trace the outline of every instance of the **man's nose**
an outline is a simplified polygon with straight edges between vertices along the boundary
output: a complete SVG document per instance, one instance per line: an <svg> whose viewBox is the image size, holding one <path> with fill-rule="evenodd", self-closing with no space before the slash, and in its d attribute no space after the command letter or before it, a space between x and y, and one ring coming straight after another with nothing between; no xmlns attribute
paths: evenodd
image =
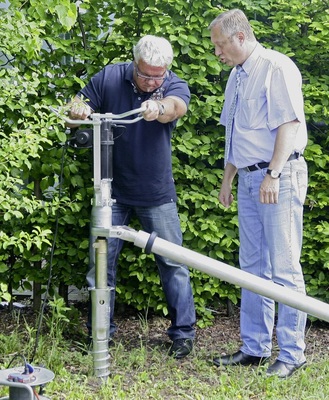
<svg viewBox="0 0 329 400"><path fill-rule="evenodd" d="M153 85L156 84L156 80L151 78L149 78L148 77L147 82L149 85Z"/></svg>
<svg viewBox="0 0 329 400"><path fill-rule="evenodd" d="M222 53L221 49L218 47L216 47L215 50L215 54L216 56L220 56Z"/></svg>

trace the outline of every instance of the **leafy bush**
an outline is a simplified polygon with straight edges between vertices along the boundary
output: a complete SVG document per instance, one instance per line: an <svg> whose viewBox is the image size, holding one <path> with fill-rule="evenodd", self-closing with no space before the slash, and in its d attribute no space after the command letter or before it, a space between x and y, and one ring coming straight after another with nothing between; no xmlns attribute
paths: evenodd
<svg viewBox="0 0 329 400"><path fill-rule="evenodd" d="M329 81L327 72L329 15L325 3L319 0L310 1L284 0L251 2L223 0L221 4L208 0L137 0L112 0L110 4L97 0L83 1L78 11L75 4L67 0L51 0L42 4L35 0L26 1L12 0L10 9L1 9L0 32L3 65L0 71L0 133L2 141L0 152L0 211L3 221L0 233L0 280L17 287L26 279L46 284L50 266L54 286L73 284L83 286L88 263L88 228L92 191L92 158L89 150L75 150L64 146L68 134L59 120L49 112L48 105L57 106L66 103L93 74L109 63L131 59L133 45L144 33L166 36L173 44L175 56L172 69L189 83L192 95L189 112L178 124L173 137L173 164L179 200L179 207L185 247L238 267L239 246L236 203L227 211L218 203L217 196L223 172L224 128L218 125L229 68L220 64L214 53L207 26L222 9L241 7L251 19L259 41L292 57L300 68L304 79L305 110L310 130L309 145L305 153L309 168L309 188L304 218L305 232L302 258L309 295L328 301L327 259L329 231L326 216L328 209L327 174L328 154L327 148ZM139 310L149 307L166 314L167 310L153 258L127 244L120 260L117 301L134 306ZM209 309L225 299L237 302L240 289L193 269L191 273L197 311L202 325L212 318ZM50 250L55 239L54 258Z"/></svg>

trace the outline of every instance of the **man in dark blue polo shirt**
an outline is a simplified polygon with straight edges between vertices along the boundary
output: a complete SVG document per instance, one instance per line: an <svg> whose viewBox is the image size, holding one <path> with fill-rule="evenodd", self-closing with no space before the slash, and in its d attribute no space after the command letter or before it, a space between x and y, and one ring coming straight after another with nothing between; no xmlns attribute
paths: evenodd
<svg viewBox="0 0 329 400"><path fill-rule="evenodd" d="M125 133L115 139L113 150L113 197L116 201L112 208L112 226L128 225L132 216L136 216L146 232L157 232L158 236L178 245L182 245L182 237L176 204L177 198L172 171L171 152L171 134L176 125L177 120L186 113L190 98L190 94L187 84L168 68L173 59L172 47L166 39L148 35L141 38L134 48L134 61L109 65L92 77L90 81L79 93L70 106L70 119L86 119L93 111L118 114L141 107L146 107L142 120L134 124L127 124ZM171 321L168 334L173 343L168 353L176 358L183 358L192 351L195 332L194 326L196 318L188 267L163 257L155 255L163 289L166 297ZM116 268L123 241L118 239L108 238L108 287L115 287L116 279ZM115 332L115 325L113 321L114 290L111 294L110 321L110 336ZM87 275L88 284L94 287L94 268ZM81 104L82 95L88 102Z"/></svg>

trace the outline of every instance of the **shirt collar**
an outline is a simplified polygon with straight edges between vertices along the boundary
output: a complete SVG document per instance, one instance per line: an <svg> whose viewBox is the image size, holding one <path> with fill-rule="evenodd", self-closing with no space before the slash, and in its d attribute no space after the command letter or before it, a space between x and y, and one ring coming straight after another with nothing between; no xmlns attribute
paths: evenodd
<svg viewBox="0 0 329 400"><path fill-rule="evenodd" d="M261 44L257 42L255 48L247 59L243 64L242 67L248 76L249 75L256 61L259 57L264 48Z"/></svg>
<svg viewBox="0 0 329 400"><path fill-rule="evenodd" d="M134 63L135 62L130 62L127 67L125 73L125 79L131 82L133 82Z"/></svg>

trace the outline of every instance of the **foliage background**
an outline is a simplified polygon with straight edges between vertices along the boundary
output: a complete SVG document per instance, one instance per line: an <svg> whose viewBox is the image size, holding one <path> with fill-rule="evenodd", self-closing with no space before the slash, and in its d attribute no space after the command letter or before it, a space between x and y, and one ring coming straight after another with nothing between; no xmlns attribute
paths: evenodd
<svg viewBox="0 0 329 400"><path fill-rule="evenodd" d="M327 150L328 98L329 11L328 2L322 0L230 1L192 0L112 0L108 1L92 0L74 3L67 0L49 0L42 4L37 0L22 1L12 0L10 7L0 9L0 49L2 53L0 71L0 214L2 221L0 236L0 296L22 285L29 288L28 280L45 285L52 267L52 287L67 285L83 286L88 265L88 246L90 206L93 191L91 178L92 162L90 150L76 150L65 145L70 132L66 132L62 122L48 110L49 105L57 107L67 102L91 76L107 64L131 59L133 46L141 36L148 33L164 36L171 41L176 55L171 69L188 81L192 95L189 113L179 122L173 138L173 161L185 247L238 267L238 231L235 202L228 211L218 204L217 196L223 171L224 131L219 122L229 68L220 64L214 54L207 26L220 11L231 8L242 8L251 20L258 40L265 46L281 51L291 57L300 69L304 80L305 112L309 127L309 144L305 153L309 168L309 189L305 206L303 251L302 258L308 294L328 302L328 275L329 229L327 217L329 197L327 188L329 155ZM153 257L127 244L120 260L116 302L131 305L140 310L150 308L168 314ZM212 315L210 310L226 299L238 302L239 288L192 269L192 282L200 325L206 324Z"/></svg>

